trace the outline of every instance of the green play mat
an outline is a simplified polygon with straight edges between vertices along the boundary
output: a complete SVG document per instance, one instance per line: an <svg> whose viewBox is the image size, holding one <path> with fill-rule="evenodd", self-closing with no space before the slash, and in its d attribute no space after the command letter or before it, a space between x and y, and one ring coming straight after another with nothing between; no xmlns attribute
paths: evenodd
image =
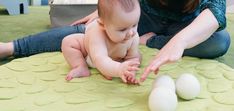
<svg viewBox="0 0 234 111"><path fill-rule="evenodd" d="M4 65L0 66L0 111L148 111L148 98L155 75L151 74L146 81L139 86L137 85L129 85L123 84L119 78L115 78L111 81L104 79L97 70L91 68L91 76L84 78L77 78L67 83L64 78L69 70L69 68L60 52L55 52L53 53L44 53L24 58L16 59ZM222 63L212 60L202 59L187 57L185 57L176 63L175 63L162 66L159 72L159 75L163 74L167 74L176 79L180 74L187 73L192 73L199 79L202 89L200 94L196 99L189 101L179 99L179 103L176 111L234 111L234 69ZM152 49L140 46L141 53L144 53L143 58L143 62L141 66L141 71L138 72L138 77L142 73L143 69L148 63L151 58L155 55L155 49Z"/></svg>

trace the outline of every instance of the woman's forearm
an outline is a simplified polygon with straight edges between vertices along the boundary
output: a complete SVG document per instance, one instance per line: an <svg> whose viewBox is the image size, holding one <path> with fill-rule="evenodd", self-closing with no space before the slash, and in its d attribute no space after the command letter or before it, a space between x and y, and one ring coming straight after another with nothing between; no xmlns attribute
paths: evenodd
<svg viewBox="0 0 234 111"><path fill-rule="evenodd" d="M209 9L204 9L200 14L192 23L175 35L171 41L175 41L182 44L186 50L193 47L201 43L206 40L217 30L219 26L218 22L215 17Z"/></svg>

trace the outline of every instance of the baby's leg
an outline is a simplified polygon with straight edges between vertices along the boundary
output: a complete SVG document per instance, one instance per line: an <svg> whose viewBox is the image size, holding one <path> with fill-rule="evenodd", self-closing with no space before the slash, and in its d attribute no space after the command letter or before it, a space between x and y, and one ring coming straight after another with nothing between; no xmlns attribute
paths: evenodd
<svg viewBox="0 0 234 111"><path fill-rule="evenodd" d="M13 49L14 51L13 44L14 43L10 42L8 43L0 43L0 60L4 58L5 58L9 57L13 55Z"/></svg>
<svg viewBox="0 0 234 111"><path fill-rule="evenodd" d="M73 34L66 37L64 38L62 42L62 52L67 62L70 66L72 69L68 74L66 78L68 81L74 78L75 77L85 77L90 75L90 72L87 65L85 58L87 56L87 52L84 47L84 34Z"/></svg>

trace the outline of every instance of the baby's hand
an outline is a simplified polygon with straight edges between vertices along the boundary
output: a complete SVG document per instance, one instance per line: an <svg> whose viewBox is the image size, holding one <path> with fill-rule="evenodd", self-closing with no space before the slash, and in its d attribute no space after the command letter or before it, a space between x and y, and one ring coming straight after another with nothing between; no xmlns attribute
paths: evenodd
<svg viewBox="0 0 234 111"><path fill-rule="evenodd" d="M139 70L138 65L139 67L140 63L139 61L131 60L130 61L126 61L120 64L119 70L118 74L121 79L122 79L124 83L138 83L138 82L135 77L135 72Z"/></svg>
<svg viewBox="0 0 234 111"><path fill-rule="evenodd" d="M133 73L127 77L127 84L139 84L139 82L136 78L136 71L132 71L131 73Z"/></svg>

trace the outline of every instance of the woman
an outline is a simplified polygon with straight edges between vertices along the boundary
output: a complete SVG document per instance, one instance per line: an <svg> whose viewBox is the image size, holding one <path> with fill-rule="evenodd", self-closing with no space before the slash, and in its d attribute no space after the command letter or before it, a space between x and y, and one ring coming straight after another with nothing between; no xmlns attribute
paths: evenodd
<svg viewBox="0 0 234 111"><path fill-rule="evenodd" d="M227 31L225 30L226 24L225 12L226 8L226 0L140 0L141 8L141 15L138 27L138 31L141 37L141 44L146 44L148 47L160 49L159 53L155 56L145 70L141 77L142 82L145 80L149 73L153 71L156 74L160 66L164 64L176 61L184 55L189 56L203 58L215 58L224 55L227 51L229 47L230 43L230 37ZM62 39L66 36L70 34L82 32L85 30L84 25L79 25L77 24L89 23L97 17L97 11L96 11L84 18L75 22L70 26L54 29L38 34L20 39L10 43L0 44L0 57L4 57L12 55L16 57L28 56L34 54L50 51L60 51L61 43Z"/></svg>

